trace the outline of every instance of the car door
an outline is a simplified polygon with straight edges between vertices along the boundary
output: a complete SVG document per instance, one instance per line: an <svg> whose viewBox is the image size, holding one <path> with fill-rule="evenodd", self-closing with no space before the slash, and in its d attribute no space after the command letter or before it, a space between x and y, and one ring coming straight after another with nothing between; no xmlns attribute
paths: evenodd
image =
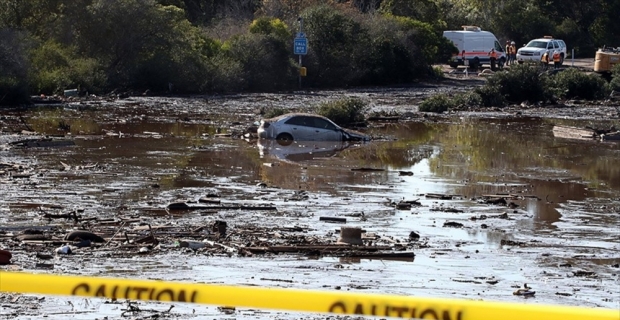
<svg viewBox="0 0 620 320"><path fill-rule="evenodd" d="M342 132L339 128L329 121L322 118L317 117L312 119L313 120L312 125L314 130L313 135L314 135L313 140L318 141L338 141L342 140Z"/></svg>
<svg viewBox="0 0 620 320"><path fill-rule="evenodd" d="M286 121L286 127L285 131L291 133L294 140L299 141L309 141L313 140L314 133L313 122L313 118L303 115L297 115L292 117Z"/></svg>

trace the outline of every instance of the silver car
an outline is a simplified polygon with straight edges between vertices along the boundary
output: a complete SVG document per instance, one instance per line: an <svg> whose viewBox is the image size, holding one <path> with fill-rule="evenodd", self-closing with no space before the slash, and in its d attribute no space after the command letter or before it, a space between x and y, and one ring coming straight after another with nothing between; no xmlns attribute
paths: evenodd
<svg viewBox="0 0 620 320"><path fill-rule="evenodd" d="M363 134L350 130L344 129L337 125L327 118L319 115L298 113L289 113L275 118L262 120L257 131L259 138L264 139L275 139L282 145L290 144L294 141L370 141L369 137Z"/></svg>

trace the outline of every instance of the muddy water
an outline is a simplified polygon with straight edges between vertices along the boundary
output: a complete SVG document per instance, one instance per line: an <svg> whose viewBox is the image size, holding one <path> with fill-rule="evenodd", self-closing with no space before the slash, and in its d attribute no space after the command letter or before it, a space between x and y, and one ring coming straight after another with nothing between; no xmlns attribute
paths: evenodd
<svg viewBox="0 0 620 320"><path fill-rule="evenodd" d="M307 227L306 236L336 238L340 225L319 222L319 216L347 217L347 224L405 244L412 230L422 235L420 241L407 244L416 254L416 259L401 261L291 255L259 255L244 258L200 255L174 248L173 239L164 245L173 248L148 256L100 257L95 253L55 259L55 272L232 284L383 293L614 308L620 308L620 232L620 144L554 138L551 129L554 124L610 126L607 121L592 122L534 118L455 117L436 122L423 121L381 125L367 129L367 133L383 139L364 144L298 142L286 147L271 141L246 140L216 135L231 130L218 120L188 121L173 119L152 110L133 109L114 115L68 118L75 147L11 149L0 153L1 160L28 163L47 170L19 183L3 183L1 223L6 226L58 225L38 216L39 204L84 209L84 216L111 217L128 213L152 224L203 224L217 219L226 220L231 228L250 225ZM65 312L85 319L99 316L120 317L121 306L107 305L96 299L51 298L38 303L38 310L18 311L23 316L66 317ZM174 201L194 201L208 193L219 193L223 203L273 204L278 212L226 211L172 215L144 208L161 208ZM230 318L212 307L177 305L173 312L180 317ZM64 116L45 112L33 115L29 122L36 131L57 134L57 121ZM240 309L237 318L308 318L306 315ZM16 250L13 268L35 272L33 254ZM482 195L514 194L513 207L480 203ZM525 282L536 290L536 297L525 300L511 293ZM390 204L403 200L419 200L423 206L398 211ZM143 303L143 309L167 310L167 304ZM426 194L452 195L451 201L428 198ZM308 191L309 198L290 199L299 190ZM443 227L445 222L461 222L462 228Z"/></svg>

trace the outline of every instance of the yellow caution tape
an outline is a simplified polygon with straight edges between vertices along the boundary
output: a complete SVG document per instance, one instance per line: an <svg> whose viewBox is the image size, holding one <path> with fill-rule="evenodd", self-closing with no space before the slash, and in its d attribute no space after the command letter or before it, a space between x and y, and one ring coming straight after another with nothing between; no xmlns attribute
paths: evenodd
<svg viewBox="0 0 620 320"><path fill-rule="evenodd" d="M253 308L275 309L304 312L331 313L389 317L448 320L520 320L529 319L556 320L619 320L620 311L616 310L542 305L518 303L508 303L387 295L269 288L199 284L163 281L52 275L5 272L0 271L0 291L9 292L65 295L119 299L168 301Z"/></svg>

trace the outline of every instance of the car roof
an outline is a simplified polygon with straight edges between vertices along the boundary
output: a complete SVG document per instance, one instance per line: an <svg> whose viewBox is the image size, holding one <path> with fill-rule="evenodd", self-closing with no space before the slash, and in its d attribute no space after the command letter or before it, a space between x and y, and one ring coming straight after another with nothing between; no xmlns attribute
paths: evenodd
<svg viewBox="0 0 620 320"><path fill-rule="evenodd" d="M320 118L333 122L328 118L317 114L305 113L288 113L282 115L267 119L263 119L265 120L275 122L273 121L278 121L283 119L295 116L306 116Z"/></svg>
<svg viewBox="0 0 620 320"><path fill-rule="evenodd" d="M538 38L536 39L529 40L531 41L529 42L534 41L541 41L545 42L556 41L564 41L559 39L553 38Z"/></svg>

